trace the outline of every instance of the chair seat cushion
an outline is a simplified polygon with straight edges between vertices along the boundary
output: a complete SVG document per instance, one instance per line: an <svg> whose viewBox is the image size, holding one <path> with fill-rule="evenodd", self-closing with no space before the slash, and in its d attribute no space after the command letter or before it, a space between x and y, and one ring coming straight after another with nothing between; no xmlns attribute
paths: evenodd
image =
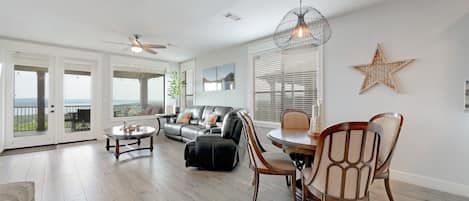
<svg viewBox="0 0 469 201"><path fill-rule="evenodd" d="M181 135L185 138L192 140L196 138L197 136L202 135L209 133L210 129L208 129L204 126L194 125L186 125L188 126L184 126L181 130Z"/></svg>
<svg viewBox="0 0 469 201"><path fill-rule="evenodd" d="M292 161L288 155L281 152L265 152L261 154L263 155L263 156L266 161L275 168L278 169L290 171L294 171L296 170L294 165ZM259 160L258 164L261 165L260 161Z"/></svg>

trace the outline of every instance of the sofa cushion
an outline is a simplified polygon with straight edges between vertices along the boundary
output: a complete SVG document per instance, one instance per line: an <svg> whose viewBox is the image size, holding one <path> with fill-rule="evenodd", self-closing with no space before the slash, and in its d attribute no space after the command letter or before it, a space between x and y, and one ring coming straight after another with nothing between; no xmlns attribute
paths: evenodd
<svg viewBox="0 0 469 201"><path fill-rule="evenodd" d="M233 108L231 107L218 106L214 108L213 113L214 114L220 117L217 120L217 122L222 122L224 119L225 115L233 110Z"/></svg>
<svg viewBox="0 0 469 201"><path fill-rule="evenodd" d="M205 118L202 125L206 126L209 125L216 125L217 119L219 116L215 114L212 111L212 113L205 117Z"/></svg>
<svg viewBox="0 0 469 201"><path fill-rule="evenodd" d="M209 115L213 113L215 107L213 106L205 106L202 117L202 120L205 121Z"/></svg>
<svg viewBox="0 0 469 201"><path fill-rule="evenodd" d="M176 123L187 124L189 124L190 120L191 120L192 114L191 112L186 112L179 114L177 118Z"/></svg>
<svg viewBox="0 0 469 201"><path fill-rule="evenodd" d="M172 123L167 123L165 124L164 125L164 130L166 135L171 135L180 136L181 134L181 128L184 127L184 124Z"/></svg>
<svg viewBox="0 0 469 201"><path fill-rule="evenodd" d="M206 128L205 126L195 125L186 125L188 126L184 126L181 130L181 134L184 138L192 140L196 138L197 136L209 133L210 129Z"/></svg>
<svg viewBox="0 0 469 201"><path fill-rule="evenodd" d="M195 120L201 120L202 118L203 113L205 106L193 106L185 108L183 113L187 112L191 112L192 114L192 119Z"/></svg>

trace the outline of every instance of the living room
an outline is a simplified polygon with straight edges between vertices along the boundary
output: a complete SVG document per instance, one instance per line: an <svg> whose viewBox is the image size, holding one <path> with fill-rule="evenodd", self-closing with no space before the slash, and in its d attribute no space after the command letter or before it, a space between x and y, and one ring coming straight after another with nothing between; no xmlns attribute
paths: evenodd
<svg viewBox="0 0 469 201"><path fill-rule="evenodd" d="M469 49L469 1L383 0L315 0L159 1L46 1L8 0L0 3L0 157L0 200L54 201L83 200L311 200L399 200L403 201L432 200L456 201L469 199L469 150L465 144L469 139L469 75L465 54ZM383 117L398 120L394 129L379 121ZM372 161L361 160L371 152ZM302 20L298 13L308 13ZM358 166L351 157L356 155Z"/></svg>

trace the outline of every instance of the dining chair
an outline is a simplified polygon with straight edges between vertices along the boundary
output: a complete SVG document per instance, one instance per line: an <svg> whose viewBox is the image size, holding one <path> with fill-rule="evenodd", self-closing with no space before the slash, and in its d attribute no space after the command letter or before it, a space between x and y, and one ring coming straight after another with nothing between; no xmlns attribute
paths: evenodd
<svg viewBox="0 0 469 201"><path fill-rule="evenodd" d="M369 201L369 187L373 181L378 159L379 153L380 140L382 129L378 124L370 122L347 122L334 125L328 128L321 133L318 144L314 160L313 167L304 169L302 177L303 201L305 201L309 194L322 201L333 200L350 201L354 200L365 201Z"/></svg>
<svg viewBox="0 0 469 201"><path fill-rule="evenodd" d="M280 175L291 176L294 181L296 178L296 171L295 167L289 157L289 156L281 152L277 152L263 151L261 147L254 128L253 122L251 118L246 111L238 112L238 116L239 116L243 124L243 128L244 134L248 142L248 151L250 162L250 167L254 172L254 179L252 183L254 187L253 201L256 201L257 199L259 188L259 178L260 174L275 175ZM296 186L295 182L292 182L291 189L293 193L293 197L295 200L296 192Z"/></svg>
<svg viewBox="0 0 469 201"><path fill-rule="evenodd" d="M386 192L390 201L394 201L391 191L390 182L390 166L394 151L396 145L399 137L403 122L403 115L398 113L384 113L373 116L369 121L379 124L383 129L383 133L380 154L378 160L378 166L377 170L375 174L375 179L384 179L384 181Z"/></svg>
<svg viewBox="0 0 469 201"><path fill-rule="evenodd" d="M292 109L287 109L282 113L281 120L281 128L284 129L304 129L308 130L310 127L310 119L309 115L305 112L300 110Z"/></svg>
<svg viewBox="0 0 469 201"><path fill-rule="evenodd" d="M305 112L301 110L293 109L286 109L283 113L282 111L281 120L281 128L284 129L292 129L309 130L310 126L310 119L309 115ZM304 161L304 156L296 152L298 151L288 147L283 147L282 145L278 145L274 143L273 144L279 148L283 149L285 153L287 153L295 163L297 167L302 167L303 165L302 161ZM286 178L287 185L290 185L290 182L288 176ZM290 180L293 181L295 180Z"/></svg>

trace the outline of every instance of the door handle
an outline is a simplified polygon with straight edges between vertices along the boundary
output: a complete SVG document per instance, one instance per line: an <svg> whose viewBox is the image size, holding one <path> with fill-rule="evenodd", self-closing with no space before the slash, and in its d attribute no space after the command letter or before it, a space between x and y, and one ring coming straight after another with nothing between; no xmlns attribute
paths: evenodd
<svg viewBox="0 0 469 201"><path fill-rule="evenodd" d="M50 113L55 113L55 110L51 110Z"/></svg>

